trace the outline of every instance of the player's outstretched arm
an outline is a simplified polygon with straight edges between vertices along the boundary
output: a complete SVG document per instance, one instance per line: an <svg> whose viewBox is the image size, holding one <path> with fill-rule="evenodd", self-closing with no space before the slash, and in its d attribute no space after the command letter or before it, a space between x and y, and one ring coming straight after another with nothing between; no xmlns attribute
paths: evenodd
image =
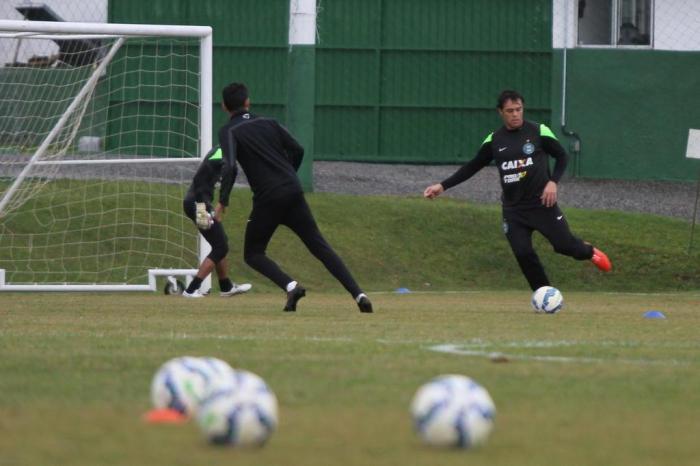
<svg viewBox="0 0 700 466"><path fill-rule="evenodd" d="M444 192L444 187L439 183L429 186L425 189L423 194L425 198L432 199L436 197L437 197Z"/></svg>
<svg viewBox="0 0 700 466"><path fill-rule="evenodd" d="M438 184L429 186L424 192L424 196L431 199L436 197L443 193L446 189L449 189L467 180L494 160L491 151L491 143L489 138L482 146L476 156L461 167L453 174Z"/></svg>

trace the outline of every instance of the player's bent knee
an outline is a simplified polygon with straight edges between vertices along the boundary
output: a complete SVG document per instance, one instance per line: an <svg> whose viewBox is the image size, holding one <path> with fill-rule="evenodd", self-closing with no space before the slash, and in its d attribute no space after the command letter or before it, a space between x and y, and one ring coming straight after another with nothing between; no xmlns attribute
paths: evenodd
<svg viewBox="0 0 700 466"><path fill-rule="evenodd" d="M265 255L262 253L258 251L251 251L247 250L245 251L244 252L244 260L247 265L252 266L256 263L258 258Z"/></svg>
<svg viewBox="0 0 700 466"><path fill-rule="evenodd" d="M577 245L566 244L568 245L555 245L554 250L556 253L572 257L575 259L579 260L590 259L590 251L585 247L580 247Z"/></svg>
<svg viewBox="0 0 700 466"><path fill-rule="evenodd" d="M224 259L227 256L229 249L227 245L223 245L221 246L217 246L212 249L208 256L214 263L217 263Z"/></svg>

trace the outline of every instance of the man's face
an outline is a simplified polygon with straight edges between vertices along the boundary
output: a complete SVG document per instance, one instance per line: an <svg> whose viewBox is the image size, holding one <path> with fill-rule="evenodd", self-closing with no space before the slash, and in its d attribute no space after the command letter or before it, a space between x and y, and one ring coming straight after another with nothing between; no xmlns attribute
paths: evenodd
<svg viewBox="0 0 700 466"><path fill-rule="evenodd" d="M507 129L515 129L520 128L523 124L523 102L518 98L517 100L506 100L503 105L503 107L498 109L500 115Z"/></svg>

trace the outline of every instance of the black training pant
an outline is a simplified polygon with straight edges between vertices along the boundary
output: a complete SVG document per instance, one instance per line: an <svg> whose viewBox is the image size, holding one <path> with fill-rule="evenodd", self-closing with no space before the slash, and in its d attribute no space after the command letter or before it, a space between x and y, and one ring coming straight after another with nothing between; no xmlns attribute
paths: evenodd
<svg viewBox="0 0 700 466"><path fill-rule="evenodd" d="M355 298L361 291L351 274L340 258L326 241L319 230L302 192L296 193L283 198L254 203L246 229L244 247L244 259L247 264L286 291L286 285L293 280L272 260L265 253L272 236L279 225L284 225L291 229L302 241L311 253L324 264L327 269L345 288Z"/></svg>
<svg viewBox="0 0 700 466"><path fill-rule="evenodd" d="M222 225L219 221L215 221L208 230L204 230L198 227L200 233L210 245L212 249L208 256L215 264L225 258L229 251L228 242L228 238ZM196 203L194 198L186 197L183 201L183 209L186 215L197 225L196 220ZM211 207L207 202L207 211L211 212Z"/></svg>
<svg viewBox="0 0 700 466"><path fill-rule="evenodd" d="M504 232L518 263L532 290L551 285L532 244L532 231L539 231L552 245L555 252L572 257L578 260L587 260L592 258L594 248L572 234L562 212L556 204L550 208L541 205L524 208L503 208L503 215L504 221L503 226Z"/></svg>

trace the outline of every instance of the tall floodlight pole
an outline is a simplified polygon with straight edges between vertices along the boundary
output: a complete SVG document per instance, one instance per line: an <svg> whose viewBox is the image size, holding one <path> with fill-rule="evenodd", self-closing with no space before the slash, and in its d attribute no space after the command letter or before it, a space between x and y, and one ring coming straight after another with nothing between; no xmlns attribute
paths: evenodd
<svg viewBox="0 0 700 466"><path fill-rule="evenodd" d="M287 124L290 130L299 140L305 150L304 158L299 173L304 191L313 191L314 122L315 102L315 54L316 32L316 0L290 0L288 79Z"/></svg>

